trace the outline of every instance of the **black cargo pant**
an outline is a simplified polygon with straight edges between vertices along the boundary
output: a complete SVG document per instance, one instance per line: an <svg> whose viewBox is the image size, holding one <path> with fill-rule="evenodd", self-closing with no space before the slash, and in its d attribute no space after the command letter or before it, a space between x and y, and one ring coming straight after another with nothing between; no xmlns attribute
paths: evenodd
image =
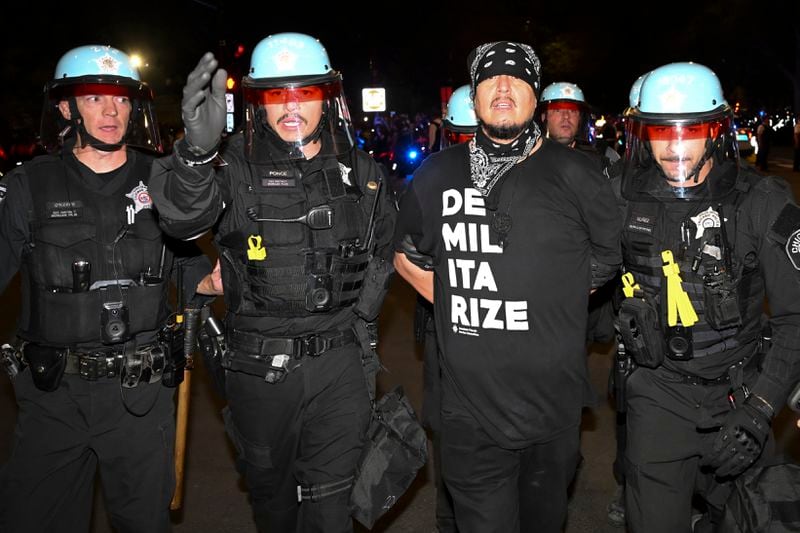
<svg viewBox="0 0 800 533"><path fill-rule="evenodd" d="M718 518L731 490L731 482L721 483L714 478L713 473L700 466L700 459L711 447L716 435L714 431L698 432L698 426L706 426L710 419L722 419L730 409L727 398L731 384L726 382L712 385L698 385L685 383L680 376L662 367L654 370L639 366L629 377L626 386L627 410L626 491L626 518L630 533L691 533L692 501L695 494L703 498L709 507L710 516L714 521ZM770 437L757 465L770 457L774 448L774 440ZM756 379L751 376L744 381L751 384Z"/></svg>
<svg viewBox="0 0 800 533"><path fill-rule="evenodd" d="M348 508L353 478L362 449L370 414L370 403L359 350L355 344L328 351L317 357L305 357L299 367L290 372L283 382L276 384L266 383L263 378L230 371L226 373L226 392L229 403L224 413L226 428L238 451L237 467L247 485L257 527L262 533L287 532L351 533L354 527ZM312 499L299 499L301 489L311 489Z"/></svg>
<svg viewBox="0 0 800 533"><path fill-rule="evenodd" d="M432 304L418 295L415 316L415 328L419 328L419 334L415 336L423 345L423 394L422 423L431 433L434 457L434 474L436 490L436 503L435 514L438 533L457 533L452 501L452 497L442 479L441 470L441 446L440 442L441 420L441 397L442 377Z"/></svg>
<svg viewBox="0 0 800 533"><path fill-rule="evenodd" d="M158 533L170 531L169 504L174 488L174 390L155 383L122 390L118 379L84 380L75 375L65 375L57 391L45 392L35 388L27 368L15 379L14 388L19 409L11 457L0 473L0 531L7 533L54 532L89 532L95 475L99 469L105 503L112 524L119 533Z"/></svg>
<svg viewBox="0 0 800 533"><path fill-rule="evenodd" d="M553 440L519 449L501 448L451 391L453 386L445 375L443 379L441 450L443 479L453 498L457 526L460 533L556 533L562 531L567 516L568 488L574 477L580 458L580 438L579 427L571 428L555 436Z"/></svg>

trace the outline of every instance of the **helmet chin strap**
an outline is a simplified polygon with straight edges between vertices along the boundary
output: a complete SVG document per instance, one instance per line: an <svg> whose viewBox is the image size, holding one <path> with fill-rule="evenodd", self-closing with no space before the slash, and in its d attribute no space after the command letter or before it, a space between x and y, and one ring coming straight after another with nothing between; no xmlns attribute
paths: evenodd
<svg viewBox="0 0 800 533"><path fill-rule="evenodd" d="M693 178L696 184L699 180L699 174L702 169L708 160L709 161L711 159L713 144L711 139L709 137L706 141L705 151L704 149L704 155L703 155L687 177L687 181Z"/></svg>
<svg viewBox="0 0 800 533"><path fill-rule="evenodd" d="M69 101L70 112L72 117L69 121L77 132L80 140L80 147L83 148L88 145L98 150L106 152L111 152L119 150L124 146L124 138L118 143L105 143L88 133L85 127L81 116L79 112L74 98L70 98Z"/></svg>

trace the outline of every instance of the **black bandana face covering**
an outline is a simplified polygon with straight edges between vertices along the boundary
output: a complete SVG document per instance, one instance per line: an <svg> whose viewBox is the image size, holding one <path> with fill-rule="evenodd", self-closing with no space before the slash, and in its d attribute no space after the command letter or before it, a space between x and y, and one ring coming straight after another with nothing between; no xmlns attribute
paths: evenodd
<svg viewBox="0 0 800 533"><path fill-rule="evenodd" d="M475 187L484 197L488 196L494 186L514 165L528 157L533 147L541 136L541 131L532 114L531 120L519 136L510 143L506 144L496 143L488 138L481 127L477 128L476 135L469 143L471 178ZM539 60L532 48L525 44L503 41L483 44L471 52L468 60L471 82L471 91L474 98L477 85L482 81L498 75L510 75L528 83L533 88L534 94L538 94L541 65Z"/></svg>

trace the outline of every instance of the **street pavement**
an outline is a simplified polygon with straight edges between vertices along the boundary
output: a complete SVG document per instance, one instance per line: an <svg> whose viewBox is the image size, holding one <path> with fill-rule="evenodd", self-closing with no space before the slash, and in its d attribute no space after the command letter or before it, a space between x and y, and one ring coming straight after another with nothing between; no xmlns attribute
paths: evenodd
<svg viewBox="0 0 800 533"><path fill-rule="evenodd" d="M233 467L234 451L224 432L220 411L224 404L212 389L201 363L193 371L183 508L173 514L173 528L176 533L255 533L245 489ZM614 455L614 412L605 392L613 354L611 344L595 344L590 346L587 362L592 383L597 396L597 406L584 412L582 427L582 452L584 459L573 486L566 533L602 533L623 532L607 523L605 509L615 490L611 466ZM422 368L421 349L413 341L412 330L415 296L413 290L397 276L392 285L381 314L379 351L385 370L378 377L379 391L386 391L401 384L418 413L422 402ZM435 531L434 512L433 461L429 460L409 490L371 531L382 533L427 533ZM0 464L8 459L16 412L12 388L6 377L0 376ZM795 416L785 409L774 425L779 449L800 462L800 431L794 425ZM12 334L19 305L19 285L16 279L0 298L0 339L7 339ZM770 161L770 172L785 178L792 184L796 197L800 198L800 173L791 172L791 149L775 146ZM102 496L98 489L91 533L104 533L112 531L103 507ZM218 302L215 306L219 316L221 308ZM358 533L367 531L359 526Z"/></svg>

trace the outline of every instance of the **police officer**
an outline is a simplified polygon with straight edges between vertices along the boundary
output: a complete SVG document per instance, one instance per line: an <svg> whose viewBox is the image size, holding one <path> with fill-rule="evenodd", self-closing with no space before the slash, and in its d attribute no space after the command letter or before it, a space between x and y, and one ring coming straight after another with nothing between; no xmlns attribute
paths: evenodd
<svg viewBox="0 0 800 533"><path fill-rule="evenodd" d="M432 433L434 453L435 477L437 491L436 512L436 525L439 533L452 533L457 532L453 510L452 498L441 476L440 440L441 368L439 362L439 353L433 314L433 305L418 294L415 316L415 338L424 345L424 361L423 372L424 388L422 418L423 423ZM469 85L465 84L457 88L449 98L442 126L441 149L467 142L474 137L477 123Z"/></svg>
<svg viewBox="0 0 800 533"><path fill-rule="evenodd" d="M443 122L442 149L451 146L467 142L474 137L477 126L477 118L476 118L469 85L465 84L457 88L451 95L448 101L446 112Z"/></svg>
<svg viewBox="0 0 800 533"><path fill-rule="evenodd" d="M169 506L174 484L173 447L173 388L184 376L180 365L183 354L168 306L168 281L174 270L174 255L186 249L162 237L148 189L153 153L161 148L152 107L152 94L125 53L109 46L89 45L69 50L58 62L53 80L45 85L41 139L50 154L35 158L7 175L7 194L0 210L0 288L5 288L18 269L22 274L22 303L15 345L3 345L2 362L12 378L19 409L12 454L0 475L0 530L7 532L54 531L89 531L95 473L99 467L108 514L114 527L122 531L169 531ZM195 250L183 261L188 265L184 293L189 296L211 264Z"/></svg>
<svg viewBox="0 0 800 533"><path fill-rule="evenodd" d="M620 329L626 348L639 366L627 380L626 519L632 532L705 531L717 518L730 490L731 481L755 463L766 460L770 452L770 424L798 377L800 344L800 259L788 244L800 232L800 212L787 185L776 178L760 176L739 164L731 109L714 72L697 63L673 63L656 68L643 79L638 101L628 116L628 146L621 183L622 196L628 201L623 236L625 296L619 314ZM695 525L692 516L692 499L695 489L706 502L708 513ZM766 325L771 328L771 344L762 340ZM765 297L769 301L770 319L763 314Z"/></svg>
<svg viewBox="0 0 800 533"><path fill-rule="evenodd" d="M352 531L348 502L370 412L370 395L374 386L376 319L392 272L390 247L396 209L376 163L369 156L353 147L353 134L339 72L333 70L326 49L313 37L297 33L279 33L261 40L253 51L249 75L242 80L245 109L244 132L219 142L225 119L224 85L226 73L208 52L188 76L182 104L186 135L154 172L154 196L165 230L184 239L201 233L218 223L215 241L220 253L227 314L225 321L228 349L223 358L228 404L224 416L227 430L238 451L237 465L248 487L259 531ZM371 366L369 387L362 370L362 362Z"/></svg>
<svg viewBox="0 0 800 533"><path fill-rule="evenodd" d="M589 141L589 130L591 114L583 92L579 86L570 82L554 82L543 89L540 104L542 108L540 117L548 136L560 143L586 153L599 162L607 177L614 177L608 168L621 158L614 149L596 146Z"/></svg>

